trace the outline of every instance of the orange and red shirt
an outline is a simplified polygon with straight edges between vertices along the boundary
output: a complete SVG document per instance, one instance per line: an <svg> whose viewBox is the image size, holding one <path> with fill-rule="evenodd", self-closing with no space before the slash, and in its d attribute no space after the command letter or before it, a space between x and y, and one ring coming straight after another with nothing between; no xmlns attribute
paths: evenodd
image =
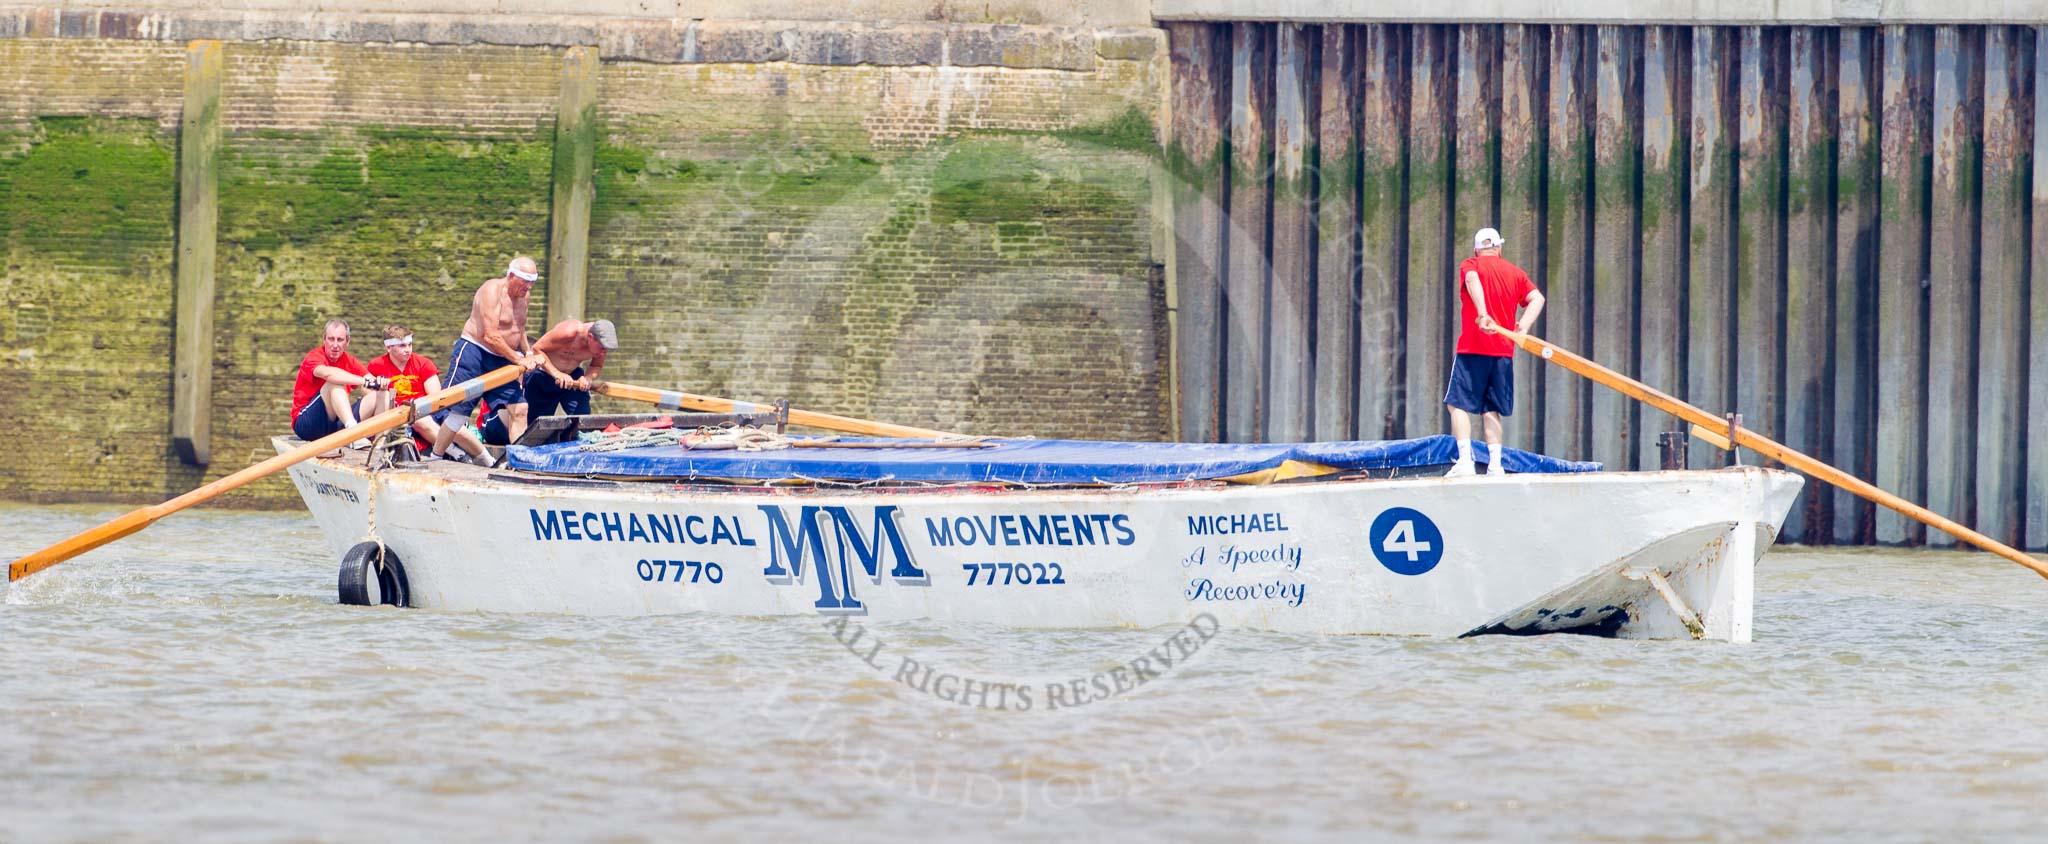
<svg viewBox="0 0 2048 844"><path fill-rule="evenodd" d="M323 346L316 346L303 358L296 378L290 412L293 419L319 393L325 381L313 373L318 366L333 366L358 376L369 374L363 364L345 351L336 360L327 359Z"/></svg>
<svg viewBox="0 0 2048 844"><path fill-rule="evenodd" d="M424 396L427 380L438 375L439 371L435 364L422 355L416 353L409 356L405 367L401 370L391 359L389 354L373 359L367 367L370 374L389 379L395 394L395 404L402 405Z"/></svg>
<svg viewBox="0 0 2048 844"><path fill-rule="evenodd" d="M1475 256L1465 259L1459 266L1456 277L1459 294L1461 331L1454 350L1460 354L1476 354L1500 357L1513 357L1514 344L1503 335L1486 333L1478 327L1475 306L1464 286L1467 272L1477 272L1486 301L1487 314L1497 323L1508 328L1515 328L1520 304L1535 287L1523 270L1499 256Z"/></svg>

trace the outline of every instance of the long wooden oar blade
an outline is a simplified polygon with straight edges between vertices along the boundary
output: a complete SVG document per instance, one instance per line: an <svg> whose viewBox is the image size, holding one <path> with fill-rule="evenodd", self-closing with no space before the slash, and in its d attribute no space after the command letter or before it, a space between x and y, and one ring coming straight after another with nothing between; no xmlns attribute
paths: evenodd
<svg viewBox="0 0 2048 844"><path fill-rule="evenodd" d="M295 464L358 439L370 437L406 423L409 417L408 407L397 407L366 419L356 425L311 442L292 451L268 459L207 484L165 502L141 508L14 561L7 572L10 583L134 533L172 513L209 500ZM517 378L522 370L514 364L416 400L409 409L424 415Z"/></svg>
<svg viewBox="0 0 2048 844"><path fill-rule="evenodd" d="M647 403L670 409L720 413L754 413L774 411L774 406L747 403L731 399L611 382L594 385L591 391L616 398ZM956 434L928 429L878 422L803 410L791 409L789 419L791 423L829 430L873 436L912 438L933 438L961 436Z"/></svg>
<svg viewBox="0 0 2048 844"><path fill-rule="evenodd" d="M1737 426L1730 441L1726 420L1549 342L1502 327L1498 330L1527 352L1694 424L1694 435L1725 448L1731 445L1747 448L1797 470L1893 510L2023 566L2048 579L2048 564L2034 557L1841 470L1748 429Z"/></svg>

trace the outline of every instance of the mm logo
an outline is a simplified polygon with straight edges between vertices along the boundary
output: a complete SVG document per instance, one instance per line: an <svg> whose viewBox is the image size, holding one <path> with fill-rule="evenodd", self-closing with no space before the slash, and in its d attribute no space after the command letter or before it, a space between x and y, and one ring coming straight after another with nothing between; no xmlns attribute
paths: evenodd
<svg viewBox="0 0 2048 844"><path fill-rule="evenodd" d="M864 615L868 611L855 595L854 572L856 564L871 583L879 585L886 565L888 576L898 584L929 585L929 575L915 565L900 528L900 514L894 505L873 508L873 518L866 532L845 506L802 506L793 523L784 507L773 505L758 505L768 518L770 563L763 573L769 583L783 585L805 582L807 559L820 593L814 605L819 613L830 615ZM828 554L826 538L829 534L833 551Z"/></svg>

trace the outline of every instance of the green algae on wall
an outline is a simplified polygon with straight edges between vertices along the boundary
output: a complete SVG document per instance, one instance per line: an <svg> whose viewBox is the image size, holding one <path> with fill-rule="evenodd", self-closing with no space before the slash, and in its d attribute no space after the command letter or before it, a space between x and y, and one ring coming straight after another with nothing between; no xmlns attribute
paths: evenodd
<svg viewBox="0 0 2048 844"><path fill-rule="evenodd" d="M437 138L415 131L372 128L302 133L264 132L230 137L223 158L217 267L219 282L215 387L216 437L226 454L256 456L283 427L298 358L314 345L324 320L340 317L353 326L351 352L364 362L381 353L382 328L391 322L406 324L417 337L416 351L444 368L478 282L501 273L509 256L527 253L545 266L553 145L543 140L511 138ZM289 502L289 485L266 483L251 486L242 501ZM533 291L528 330L544 328L546 278Z"/></svg>
<svg viewBox="0 0 2048 844"><path fill-rule="evenodd" d="M24 248L43 252L60 252L95 263L122 263L135 256L137 249L160 243L167 223L175 222L174 181L174 157L152 121L67 117L40 118L34 131L7 145L19 151L0 156L0 221L4 221L6 237Z"/></svg>
<svg viewBox="0 0 2048 844"><path fill-rule="evenodd" d="M593 266L592 313L613 312L637 325L621 327L673 356L626 363L635 377L713 393L788 398L806 405L949 426L1014 418L1049 389L1023 349L1096 350L1089 368L1119 367L1111 376L1095 370L1078 380L1133 406L1134 413L1073 423L1125 426L1100 435L1158 436L1164 430L1160 392L1142 386L1161 365L1152 325L1149 232L1150 179L1158 149L1142 113L1065 131L976 130L943 137L912 150L849 145L844 135L801 136L782 127L693 137L680 145L646 127L614 123L599 147ZM1017 315L1092 310L1098 316L1070 326L1023 318L1035 340L1024 347L994 335L1020 329Z"/></svg>
<svg viewBox="0 0 2048 844"><path fill-rule="evenodd" d="M365 294L374 299L405 298L405 291L423 286L464 291L495 272L505 255L522 253L542 257L552 150L547 143L509 140L437 140L396 133L359 132L369 142L332 149L304 167L269 149L231 150L221 189L221 235L226 276L268 275L286 264L303 269L281 277L299 294L313 287ZM392 315L383 319L443 322L445 314ZM324 145L319 138L307 137L292 146ZM301 301L299 311L319 305L317 300ZM295 324L311 324L304 315Z"/></svg>
<svg viewBox="0 0 2048 844"><path fill-rule="evenodd" d="M1024 144L1016 141L971 139L958 143L941 159L934 172L931 196L932 221L941 225L955 222L992 223L1098 216L1129 206L1132 198L1100 185L1071 179L1041 164Z"/></svg>
<svg viewBox="0 0 2048 844"><path fill-rule="evenodd" d="M1072 128L1050 131L1048 135L1066 142L1069 146L1085 146L1107 151L1111 150L1136 153L1150 157L1162 154L1157 128L1146 113L1135 104L1114 117L1098 122L1079 125Z"/></svg>
<svg viewBox="0 0 2048 844"><path fill-rule="evenodd" d="M49 502L99 496L106 490L155 489L184 477L169 452L168 430L171 268L176 219L173 143L154 119L43 118L0 134L0 256L0 338L9 365L0 368L0 393L21 401L0 401L0 426L32 435L37 447L0 450L0 483L16 498Z"/></svg>

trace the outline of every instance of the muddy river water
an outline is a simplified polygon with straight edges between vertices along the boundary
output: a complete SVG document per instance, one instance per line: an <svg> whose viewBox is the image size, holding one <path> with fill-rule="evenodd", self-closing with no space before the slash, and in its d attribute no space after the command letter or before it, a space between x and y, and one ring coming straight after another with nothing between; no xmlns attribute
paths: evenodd
<svg viewBox="0 0 2048 844"><path fill-rule="evenodd" d="M1763 560L1753 643L1633 642L1566 636L1450 640L1301 636L1223 629L1028 631L958 624L898 623L835 628L819 618L595 618L412 611L336 605L334 560L305 513L181 513L136 536L6 589L0 613L0 840L357 840L395 836L444 840L666 840L784 835L818 839L1529 839L1730 841L1803 837L2014 839L2038 836L2048 783L2048 581L1983 553L1779 548ZM0 559L10 559L120 513L109 508L0 506ZM1162 647L1175 665L1140 682L1113 670ZM1034 706L990 705L1032 693Z"/></svg>

